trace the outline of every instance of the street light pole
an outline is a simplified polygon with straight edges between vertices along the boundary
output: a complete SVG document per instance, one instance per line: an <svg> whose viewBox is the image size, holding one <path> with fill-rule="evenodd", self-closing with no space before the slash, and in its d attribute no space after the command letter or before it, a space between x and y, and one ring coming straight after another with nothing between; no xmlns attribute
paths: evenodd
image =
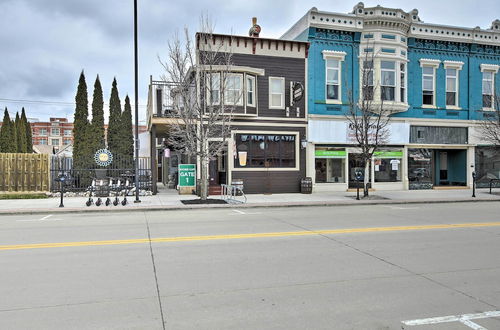
<svg viewBox="0 0 500 330"><path fill-rule="evenodd" d="M139 147L138 128L139 124L138 111L138 44L137 21L137 0L134 0L134 48L135 82L135 188L136 186L135 194L135 198L134 203L140 203L139 194L139 168L138 164L139 160Z"/></svg>

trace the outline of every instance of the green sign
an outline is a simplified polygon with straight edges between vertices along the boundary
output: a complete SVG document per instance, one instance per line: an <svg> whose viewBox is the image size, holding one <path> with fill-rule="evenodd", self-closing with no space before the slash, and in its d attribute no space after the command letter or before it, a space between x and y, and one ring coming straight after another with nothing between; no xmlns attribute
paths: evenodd
<svg viewBox="0 0 500 330"><path fill-rule="evenodd" d="M345 158L346 156L346 151L344 150L322 150L318 149L320 150L315 150L315 157L318 158Z"/></svg>
<svg viewBox="0 0 500 330"><path fill-rule="evenodd" d="M179 186L182 187L192 187L196 186L196 165L194 164L180 164L178 169L179 175Z"/></svg>
<svg viewBox="0 0 500 330"><path fill-rule="evenodd" d="M377 151L374 153L374 157L377 158L402 158L403 156L403 152L401 151Z"/></svg>

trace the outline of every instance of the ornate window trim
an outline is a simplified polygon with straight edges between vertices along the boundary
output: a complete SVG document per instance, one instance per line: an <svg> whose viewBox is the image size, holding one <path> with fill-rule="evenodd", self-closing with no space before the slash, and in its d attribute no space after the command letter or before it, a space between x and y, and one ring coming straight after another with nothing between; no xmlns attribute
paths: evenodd
<svg viewBox="0 0 500 330"><path fill-rule="evenodd" d="M499 72L498 71L500 67L500 65L492 64L486 64L482 63L484 64L480 64L481 72L490 71L494 72L495 74Z"/></svg>
<svg viewBox="0 0 500 330"><path fill-rule="evenodd" d="M436 68L440 66L441 61L436 59L430 59L422 58L418 61L420 62L420 66L422 67L426 66L430 66Z"/></svg>
<svg viewBox="0 0 500 330"><path fill-rule="evenodd" d="M344 61L347 54L346 52L342 51L326 50L325 50L322 51L324 61L325 60L328 58L333 59L337 59L340 61Z"/></svg>
<svg viewBox="0 0 500 330"><path fill-rule="evenodd" d="M451 69L457 69L458 71L462 70L462 68L464 64L464 62L458 61L454 61L447 60L443 61L444 68L446 69L450 68Z"/></svg>

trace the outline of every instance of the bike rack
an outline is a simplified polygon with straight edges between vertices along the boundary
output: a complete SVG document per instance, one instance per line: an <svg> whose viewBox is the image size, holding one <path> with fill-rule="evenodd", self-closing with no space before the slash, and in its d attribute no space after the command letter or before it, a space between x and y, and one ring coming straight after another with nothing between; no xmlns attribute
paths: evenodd
<svg viewBox="0 0 500 330"><path fill-rule="evenodd" d="M228 203L236 204L238 203L242 203L242 204L247 202L247 198L242 189L239 187L232 185L221 184L221 199L225 200ZM243 197L241 198L245 201L237 199L237 197Z"/></svg>

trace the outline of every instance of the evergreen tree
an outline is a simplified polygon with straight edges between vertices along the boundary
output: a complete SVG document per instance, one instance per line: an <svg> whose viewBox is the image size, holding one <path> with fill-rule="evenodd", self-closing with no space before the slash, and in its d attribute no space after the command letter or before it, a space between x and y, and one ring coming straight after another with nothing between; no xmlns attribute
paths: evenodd
<svg viewBox="0 0 500 330"><path fill-rule="evenodd" d="M134 152L134 142L132 122L132 114L129 96L127 94L125 101L124 110L121 117L121 121L122 127L121 136L122 154L126 162L132 166L133 162Z"/></svg>
<svg viewBox="0 0 500 330"><path fill-rule="evenodd" d="M22 153L27 153L27 140L25 124L24 120L20 117L18 113L16 113L16 120L17 140L17 144L18 148L17 152Z"/></svg>
<svg viewBox="0 0 500 330"><path fill-rule="evenodd" d="M91 136L92 140L91 144L91 148L94 153L98 150L105 147L104 124L103 93L100 81L98 75L94 85L93 99L92 106L92 117L91 130L92 132Z"/></svg>
<svg viewBox="0 0 500 330"><path fill-rule="evenodd" d="M3 121L2 126L0 133L0 148L1 152L8 153L13 153L17 152L17 144L15 136L15 128L13 123L10 118L7 108L5 108Z"/></svg>
<svg viewBox="0 0 500 330"><path fill-rule="evenodd" d="M73 131L74 135L73 158L75 168L88 168L92 163L90 148L89 144L90 140L89 136L90 134L90 125L88 119L88 100L87 87L84 74L82 70L80 77L75 98L76 105L74 117L74 127Z"/></svg>
<svg viewBox="0 0 500 330"><path fill-rule="evenodd" d="M26 138L26 152L29 153L33 153L32 133L32 130L31 125L28 121L26 115L24 107L22 109L21 120L24 126Z"/></svg>
<svg viewBox="0 0 500 330"><path fill-rule="evenodd" d="M19 118L18 114L16 114L17 116L16 121L17 119L17 123L15 120L11 120L10 126L11 126L10 130L12 139L12 147L11 152L15 153L19 152L18 149L18 141L17 128L17 124L19 121L18 116Z"/></svg>
<svg viewBox="0 0 500 330"><path fill-rule="evenodd" d="M119 97L117 86L116 78L114 78L111 91L109 109L109 117L107 135L108 148L114 155L115 159L119 159L122 155L122 151L121 147L122 143L121 138L121 132L122 128L121 121L121 103Z"/></svg>

